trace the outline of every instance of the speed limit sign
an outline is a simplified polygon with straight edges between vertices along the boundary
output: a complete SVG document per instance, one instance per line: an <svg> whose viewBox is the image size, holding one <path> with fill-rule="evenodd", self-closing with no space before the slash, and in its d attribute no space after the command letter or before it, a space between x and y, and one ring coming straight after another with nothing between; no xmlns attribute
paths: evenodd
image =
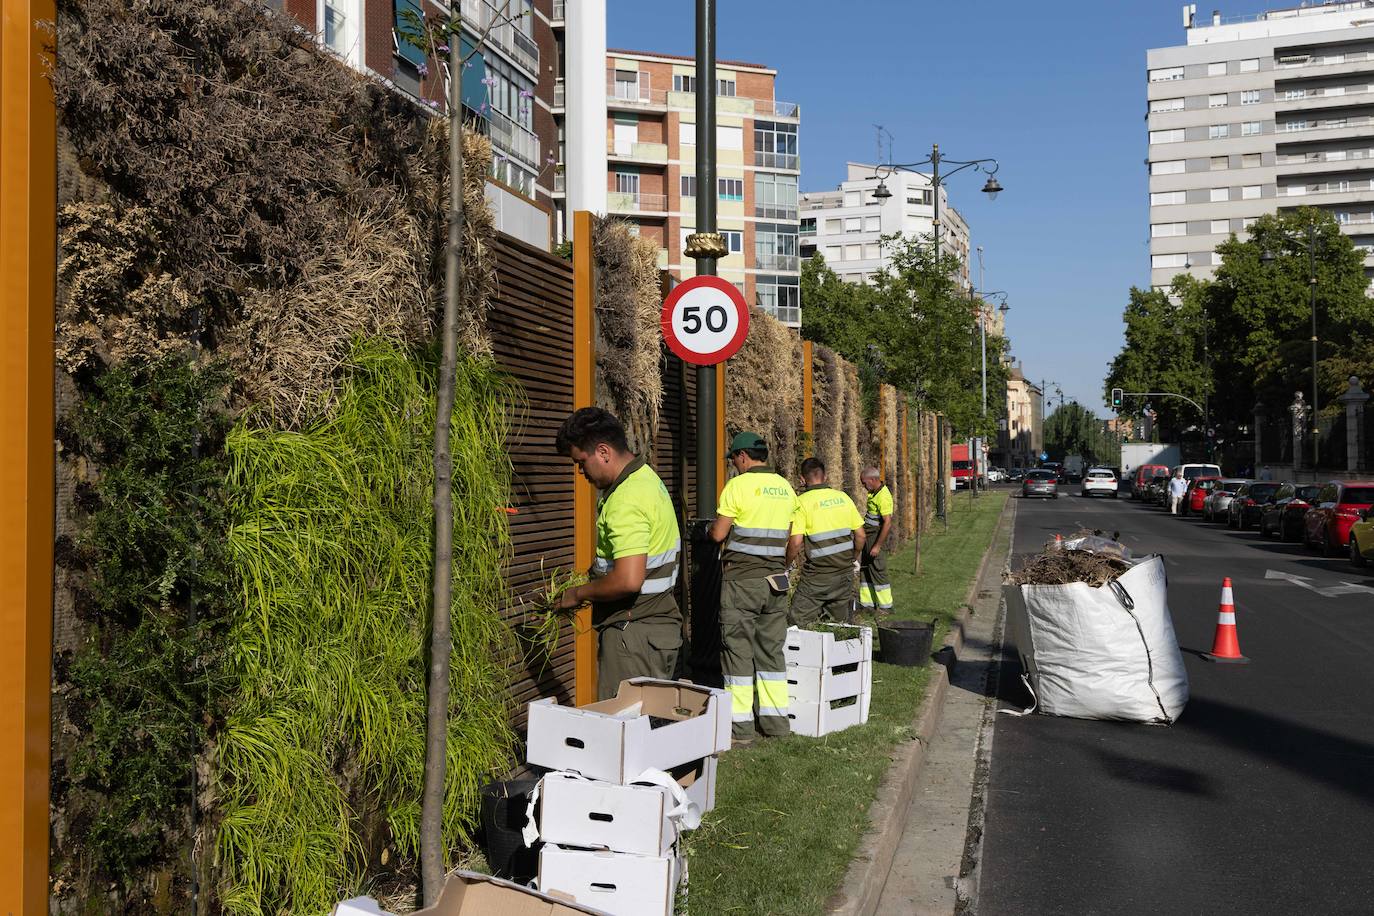
<svg viewBox="0 0 1374 916"><path fill-rule="evenodd" d="M662 308L661 323L664 338L670 349L687 363L697 365L713 365L728 359L740 349L747 335L749 324L748 308L742 293L731 283L716 276L698 276L678 284L666 298Z"/></svg>

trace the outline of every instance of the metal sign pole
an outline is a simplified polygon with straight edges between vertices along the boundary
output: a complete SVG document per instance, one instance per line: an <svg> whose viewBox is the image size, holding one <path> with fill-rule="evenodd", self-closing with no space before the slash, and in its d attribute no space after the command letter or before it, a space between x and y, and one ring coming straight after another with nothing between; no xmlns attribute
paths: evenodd
<svg viewBox="0 0 1374 916"><path fill-rule="evenodd" d="M696 0L696 166L698 190L696 204L696 232L688 241L688 254L694 257L698 276L715 275L720 246L715 244L717 215L716 166L716 0ZM697 415L697 518L710 518L715 515L718 483L716 473L719 445L716 440L717 375L715 366L697 366Z"/></svg>

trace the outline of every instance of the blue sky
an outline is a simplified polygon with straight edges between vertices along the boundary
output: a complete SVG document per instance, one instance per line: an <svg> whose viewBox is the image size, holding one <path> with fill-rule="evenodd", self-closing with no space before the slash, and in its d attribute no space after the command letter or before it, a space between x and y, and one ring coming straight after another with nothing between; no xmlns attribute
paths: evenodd
<svg viewBox="0 0 1374 916"><path fill-rule="evenodd" d="M953 159L998 158L1004 193L993 203L982 198L982 177L967 170L950 182L950 195L971 226L974 243L985 248L986 288L1009 292L1008 334L1029 378L1058 381L1066 393L1105 416L1101 382L1121 343L1121 315L1130 286L1149 284L1145 104L1145 50L1185 43L1180 0L1111 0L1046 3L976 0L935 4L921 0L719 0L717 57L763 63L778 70L777 97L802 105L802 191L830 189L843 179L846 160L871 161L875 154L875 122L893 134L895 162L924 160L935 141ZM608 0L608 42L612 47L694 54L693 0ZM1266 7L1252 1L1219 6L1225 16L1255 13Z"/></svg>

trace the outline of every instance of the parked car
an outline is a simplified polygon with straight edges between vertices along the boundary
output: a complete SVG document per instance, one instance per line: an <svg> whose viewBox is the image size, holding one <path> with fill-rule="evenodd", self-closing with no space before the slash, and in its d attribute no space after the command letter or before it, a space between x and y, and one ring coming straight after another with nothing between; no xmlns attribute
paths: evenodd
<svg viewBox="0 0 1374 916"><path fill-rule="evenodd" d="M1272 501L1262 509L1260 524L1260 535L1267 537L1272 533L1284 541L1299 541L1303 528L1303 519L1313 500L1321 490L1320 485L1296 484L1290 482L1281 484Z"/></svg>
<svg viewBox="0 0 1374 916"><path fill-rule="evenodd" d="M1026 473L1026 469L1018 467L1011 469L1007 479L1011 482L1019 482L1024 479Z"/></svg>
<svg viewBox="0 0 1374 916"><path fill-rule="evenodd" d="M1032 496L1058 499L1058 483L1056 471L1049 469L1035 469L1026 473L1022 485L1022 498L1032 497Z"/></svg>
<svg viewBox="0 0 1374 916"><path fill-rule="evenodd" d="M1204 477L1212 477L1219 478L1223 476L1220 467L1214 464L1202 463L1185 463L1174 467L1171 471L1171 476L1176 472L1181 471L1184 478L1188 480Z"/></svg>
<svg viewBox="0 0 1374 916"><path fill-rule="evenodd" d="M1362 513L1361 518L1353 523L1350 530L1349 543L1349 554L1351 562L1354 566L1363 567L1374 561L1374 509L1367 509Z"/></svg>
<svg viewBox="0 0 1374 916"><path fill-rule="evenodd" d="M1374 502L1374 481L1332 481L1325 485L1304 517L1304 540L1308 547L1319 549L1328 558L1347 552L1350 528Z"/></svg>
<svg viewBox="0 0 1374 916"><path fill-rule="evenodd" d="M1226 523L1229 528L1245 531L1252 525L1259 524L1265 507L1273 500L1281 485L1277 482L1253 481L1243 485L1235 492L1226 514Z"/></svg>
<svg viewBox="0 0 1374 916"><path fill-rule="evenodd" d="M989 483L1004 482L1007 478L1007 474L1006 470L999 467L990 467L986 476Z"/></svg>
<svg viewBox="0 0 1374 916"><path fill-rule="evenodd" d="M1099 467L1087 469L1083 477L1081 489L1081 495L1085 497L1098 495L1109 496L1114 499L1117 497L1117 478L1111 469Z"/></svg>
<svg viewBox="0 0 1374 916"><path fill-rule="evenodd" d="M1133 499L1146 500L1146 491L1152 481L1158 478L1168 478L1170 472L1168 466L1155 464L1145 464L1137 467L1132 474L1131 493Z"/></svg>
<svg viewBox="0 0 1374 916"><path fill-rule="evenodd" d="M1229 510L1232 499L1237 490L1250 481L1241 479L1223 479L1206 497L1202 514L1205 520L1212 521L1222 521Z"/></svg>
<svg viewBox="0 0 1374 916"><path fill-rule="evenodd" d="M1189 480L1188 486L1180 506L1179 517L1202 514L1206 497L1215 489L1222 479L1218 476L1198 476Z"/></svg>

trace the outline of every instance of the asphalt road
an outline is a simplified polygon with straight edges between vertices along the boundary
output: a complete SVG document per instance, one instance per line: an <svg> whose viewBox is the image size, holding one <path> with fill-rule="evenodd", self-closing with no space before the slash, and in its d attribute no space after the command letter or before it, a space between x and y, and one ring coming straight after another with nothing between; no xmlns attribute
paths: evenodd
<svg viewBox="0 0 1374 916"><path fill-rule="evenodd" d="M1374 577L1352 569L1347 560L1324 560L1297 545L1277 543L1126 500L1084 499L1070 485L1058 500L1025 500L1018 505L1013 562L1054 536L1087 527L1119 532L1135 554L1161 553L1166 559L1169 604L1191 682L1191 699L1177 724L1170 728L1036 716L996 717L977 903L978 916L1049 914L1374 914ZM1252 660L1248 665L1214 665L1197 656L1211 648L1222 576L1233 579L1241 651ZM1013 650L1007 649L998 692L1005 707L1028 703ZM1372 590L1328 596L1290 581L1265 577L1270 570L1308 578L1313 589L1363 584Z"/></svg>

